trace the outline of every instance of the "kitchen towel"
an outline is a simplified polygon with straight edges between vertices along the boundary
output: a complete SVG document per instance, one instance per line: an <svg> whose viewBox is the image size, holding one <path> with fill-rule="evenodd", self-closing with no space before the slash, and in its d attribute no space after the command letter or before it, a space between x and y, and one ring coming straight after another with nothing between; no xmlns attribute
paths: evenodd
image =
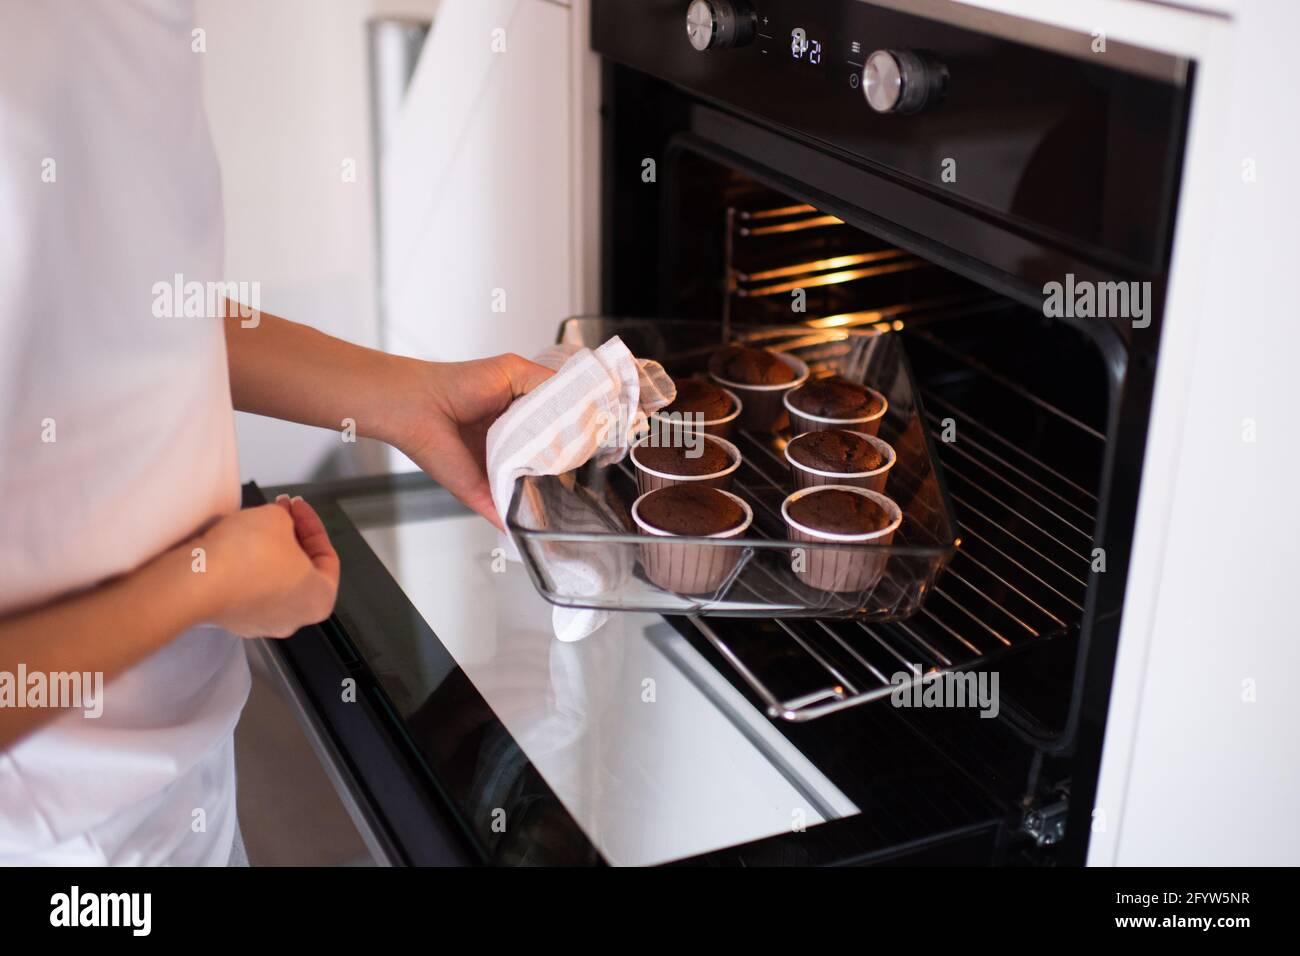
<svg viewBox="0 0 1300 956"><path fill-rule="evenodd" d="M528 476L561 475L594 460L597 465L612 465L623 459L636 435L645 433L648 416L674 399L676 386L658 362L636 359L617 335L595 349L559 345L546 350L534 360L557 371L553 377L513 403L491 427L487 437L487 469L494 503L504 521L518 478ZM547 517L562 513L564 529L603 532L624 532L610 506L566 477L557 482L530 486L520 503L519 520L538 528ZM549 569L565 593L597 595L617 586L630 571L630 549L577 547L561 542L546 542ZM562 641L577 641L596 630L607 618L607 612L556 606L553 610L554 633ZM511 541L508 556L518 558Z"/></svg>

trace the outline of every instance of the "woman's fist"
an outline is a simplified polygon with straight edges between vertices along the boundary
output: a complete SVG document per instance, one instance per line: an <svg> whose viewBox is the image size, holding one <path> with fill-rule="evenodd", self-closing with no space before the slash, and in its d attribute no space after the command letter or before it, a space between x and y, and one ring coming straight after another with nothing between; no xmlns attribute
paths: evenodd
<svg viewBox="0 0 1300 956"><path fill-rule="evenodd" d="M274 504L239 511L220 520L195 543L204 550L208 581L219 589L217 612L211 622L243 637L288 637L304 626L326 619L333 609L339 578L339 561L317 513L302 499L283 496Z"/></svg>

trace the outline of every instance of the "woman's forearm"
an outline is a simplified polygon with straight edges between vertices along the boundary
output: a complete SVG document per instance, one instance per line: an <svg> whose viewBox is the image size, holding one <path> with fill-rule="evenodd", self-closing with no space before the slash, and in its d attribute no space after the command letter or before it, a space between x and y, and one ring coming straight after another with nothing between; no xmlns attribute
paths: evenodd
<svg viewBox="0 0 1300 956"><path fill-rule="evenodd" d="M360 347L266 313L243 311L238 303L227 301L224 319L233 402L237 409L337 430L353 427L358 435L376 438L397 447L437 482L478 513L502 528L486 473L486 436L494 421L507 410L512 402L552 376L552 370L509 353L464 362L424 362Z"/></svg>
<svg viewBox="0 0 1300 956"><path fill-rule="evenodd" d="M52 687L57 686L59 674L101 675L104 683L150 655L188 629L210 618L222 604L222 582L217 575L197 570L189 545L169 550L133 572L91 590L26 612L0 619L0 680L9 680L11 694L28 697L15 686L21 671ZM0 753L25 735L60 714L59 701L46 701L40 706L16 706L18 699L0 697Z"/></svg>
<svg viewBox="0 0 1300 956"><path fill-rule="evenodd" d="M354 427L356 434L399 445L408 433L412 394L421 388L426 363L358 346L266 312L238 313L239 305L229 301L224 319L233 405L239 410L335 430Z"/></svg>

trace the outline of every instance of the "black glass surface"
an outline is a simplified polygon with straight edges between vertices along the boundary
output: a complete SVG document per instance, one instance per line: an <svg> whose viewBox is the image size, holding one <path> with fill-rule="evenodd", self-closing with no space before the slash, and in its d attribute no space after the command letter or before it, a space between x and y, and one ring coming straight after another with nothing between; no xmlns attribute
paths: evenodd
<svg viewBox="0 0 1300 956"><path fill-rule="evenodd" d="M310 628L275 646L316 705L324 728L340 748L358 797L392 848L395 863L588 864L605 862L600 852L547 783L527 753L411 603L357 529L371 521L381 524L465 514L460 505L422 476L400 476L267 491L302 493L319 511L342 559L343 573L337 612L323 628ZM720 864L811 863L884 860L952 842L954 852L990 854L1005 806L992 777L978 783L913 724L889 708L877 706L805 727L778 729L862 811L808 829L708 851L694 861ZM419 679L391 673L392 645L418 645L425 662ZM338 704L340 682L355 679L359 698L356 704ZM674 621L707 658L712 653L687 621ZM710 658L718 672L733 680L724 662ZM502 813L510 826L493 826Z"/></svg>

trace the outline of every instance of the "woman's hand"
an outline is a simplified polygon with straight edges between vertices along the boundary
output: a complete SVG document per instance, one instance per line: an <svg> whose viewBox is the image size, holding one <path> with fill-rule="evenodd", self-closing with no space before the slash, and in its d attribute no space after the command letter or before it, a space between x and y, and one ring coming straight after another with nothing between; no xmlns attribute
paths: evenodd
<svg viewBox="0 0 1300 956"><path fill-rule="evenodd" d="M493 503L486 474L486 435L489 427L517 397L525 394L554 374L551 370L511 353L462 363L424 363L423 377L402 435L395 442L398 448L469 507L503 529L503 523Z"/></svg>
<svg viewBox="0 0 1300 956"><path fill-rule="evenodd" d="M242 510L224 518L193 542L193 546L204 549L205 572L218 592L211 622L243 637L288 637L304 626L322 621L331 613L336 597L340 571L338 557L316 512L303 499L281 496L275 504Z"/></svg>

